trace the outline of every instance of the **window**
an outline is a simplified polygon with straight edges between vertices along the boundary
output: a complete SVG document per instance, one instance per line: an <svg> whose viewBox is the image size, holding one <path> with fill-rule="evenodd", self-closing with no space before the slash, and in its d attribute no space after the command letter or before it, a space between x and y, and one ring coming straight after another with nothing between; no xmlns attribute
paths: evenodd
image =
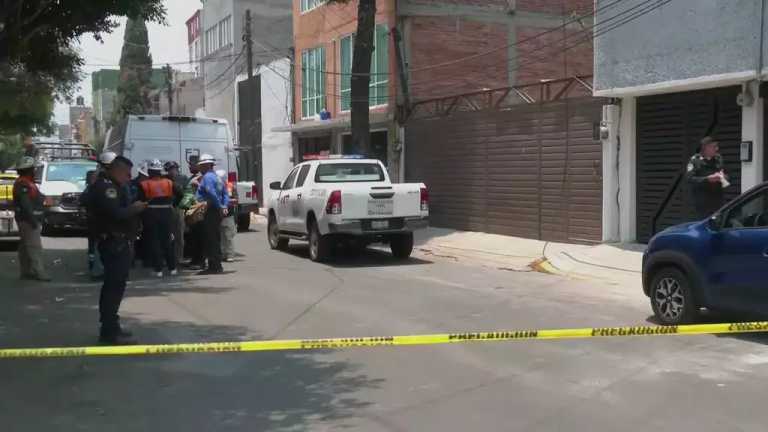
<svg viewBox="0 0 768 432"><path fill-rule="evenodd" d="M305 12L309 11L325 3L327 1L325 0L301 0L301 7L300 9L302 13Z"/></svg>
<svg viewBox="0 0 768 432"><path fill-rule="evenodd" d="M299 169L298 167L292 171L286 179L282 186L282 190L288 190L293 188L294 181L296 176Z"/></svg>
<svg viewBox="0 0 768 432"><path fill-rule="evenodd" d="M728 210L724 228L763 228L768 227L768 191L764 191L751 197L729 210Z"/></svg>
<svg viewBox="0 0 768 432"><path fill-rule="evenodd" d="M311 117L319 113L325 106L325 47L320 47L313 49L302 51L302 117L306 118Z"/></svg>
<svg viewBox="0 0 768 432"><path fill-rule="evenodd" d="M309 165L304 165L298 175L295 187L298 188L303 186L307 177L310 167Z"/></svg>
<svg viewBox="0 0 768 432"><path fill-rule="evenodd" d="M374 51L372 55L371 66L371 74L369 88L369 106L384 105L388 103L388 89L389 65L388 50L389 46L388 39L389 32L385 26L377 25L375 30L374 39ZM350 109L351 105L351 84L352 62L354 47L354 35L350 35L342 39L340 43L341 79L341 107L342 111L346 111Z"/></svg>
<svg viewBox="0 0 768 432"><path fill-rule="evenodd" d="M205 32L205 48L204 48L206 55L211 54L223 47L224 47L232 43L232 20L230 15L214 25Z"/></svg>
<svg viewBox="0 0 768 432"><path fill-rule="evenodd" d="M70 163L60 163L56 164L48 164L46 181L56 181L67 182L80 185L85 186L86 176L87 172L97 168L96 164Z"/></svg>
<svg viewBox="0 0 768 432"><path fill-rule="evenodd" d="M334 163L330 164L319 164L315 177L315 182L320 183L339 183L362 182L377 182L384 181L384 175L380 165L372 163Z"/></svg>

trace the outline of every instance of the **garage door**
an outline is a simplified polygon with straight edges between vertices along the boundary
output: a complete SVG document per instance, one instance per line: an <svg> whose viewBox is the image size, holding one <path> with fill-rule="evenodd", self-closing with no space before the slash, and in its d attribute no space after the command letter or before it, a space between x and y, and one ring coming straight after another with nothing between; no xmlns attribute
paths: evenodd
<svg viewBox="0 0 768 432"><path fill-rule="evenodd" d="M741 109L736 103L739 86L718 89L651 96L638 98L637 111L637 240L646 243L654 233L672 225L695 219L689 192L683 177L688 160L697 150L701 137L712 134L718 141L732 185L727 191L727 199L737 196L740 191L740 176L739 147L741 139Z"/></svg>
<svg viewBox="0 0 768 432"><path fill-rule="evenodd" d="M602 191L601 164L601 142L594 140L594 126L600 122L603 99L579 98L541 104L517 105L503 111L459 112L449 117L425 120L411 120L406 126L406 180L426 183L430 190L430 216L432 225L463 230L478 231L553 241L595 243L601 241Z"/></svg>

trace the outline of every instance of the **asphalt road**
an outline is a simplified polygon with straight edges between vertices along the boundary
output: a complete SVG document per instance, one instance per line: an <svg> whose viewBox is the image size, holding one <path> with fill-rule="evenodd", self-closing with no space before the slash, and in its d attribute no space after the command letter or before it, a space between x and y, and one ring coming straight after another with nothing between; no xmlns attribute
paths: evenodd
<svg viewBox="0 0 768 432"><path fill-rule="evenodd" d="M530 341L442 346L388 347L336 351L217 354L153 357L2 360L0 364L0 428L9 431L297 431L306 430L421 431L764 431L768 420L763 387L768 377L767 335L745 337L685 336L557 341ZM503 329L551 328L648 324L650 310L643 295L627 288L536 273L500 270L424 254L402 264L377 251L343 257L327 266L309 262L305 246L293 246L290 253L269 251L262 231L237 236L237 247L245 256L223 276L152 279L141 273L134 274L122 312L124 322L146 343L384 335ZM57 281L46 285L17 281L14 252L0 252L0 347L86 345L95 342L98 286L85 280L84 240L74 238L46 239L47 257Z"/></svg>

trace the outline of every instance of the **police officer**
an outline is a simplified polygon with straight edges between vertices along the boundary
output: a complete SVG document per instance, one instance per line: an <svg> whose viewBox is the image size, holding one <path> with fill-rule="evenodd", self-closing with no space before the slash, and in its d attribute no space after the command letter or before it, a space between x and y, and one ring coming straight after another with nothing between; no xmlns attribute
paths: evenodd
<svg viewBox="0 0 768 432"><path fill-rule="evenodd" d="M148 166L148 178L144 179L139 183L138 200L148 202L147 210L142 214L143 228L143 245L146 249L156 277L163 277L163 261L166 264L171 276L175 276L177 272L176 265L176 255L172 243L174 201L181 200L181 189L175 189L172 181L162 176L163 164L155 158Z"/></svg>
<svg viewBox="0 0 768 432"><path fill-rule="evenodd" d="M204 275L219 274L223 273L221 243L221 226L222 218L227 216L228 212L229 196L225 186L214 171L215 160L211 155L202 154L198 163L199 170L203 174L197 192L197 200L207 202L207 209L202 223L204 227L205 239L204 247L208 261L208 268L198 273Z"/></svg>
<svg viewBox="0 0 768 432"><path fill-rule="evenodd" d="M687 166L686 178L694 205L695 212L698 219L708 218L724 204L724 188L729 185L724 171L722 158L719 152L718 142L708 136L702 139L699 153L692 156Z"/></svg>
<svg viewBox="0 0 768 432"><path fill-rule="evenodd" d="M99 301L99 308L101 327L99 339L101 343L123 345L136 343L131 334L121 328L118 313L122 301L131 264L130 240L136 236L137 217L147 206L146 202L139 201L131 202L126 186L130 181L132 162L123 156L117 156L106 168L104 175L99 177L92 187L89 199L89 214L94 222L94 232L99 238L98 246L104 267L104 278Z"/></svg>
<svg viewBox="0 0 768 432"><path fill-rule="evenodd" d="M19 176L16 180L13 187L13 200L15 211L15 219L19 229L21 239L18 249L18 255L21 279L47 281L51 280L47 275L43 266L41 231L44 198L34 180L35 161L33 157L25 156L17 165L16 169Z"/></svg>

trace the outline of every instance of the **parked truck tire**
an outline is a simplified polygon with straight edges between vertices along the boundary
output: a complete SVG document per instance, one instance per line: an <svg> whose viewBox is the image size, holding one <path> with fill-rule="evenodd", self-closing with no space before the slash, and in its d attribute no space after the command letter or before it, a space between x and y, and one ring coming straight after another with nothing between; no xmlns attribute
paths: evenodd
<svg viewBox="0 0 768 432"><path fill-rule="evenodd" d="M236 220L237 228L238 232L246 232L249 230L251 219L251 213L239 213Z"/></svg>
<svg viewBox="0 0 768 432"><path fill-rule="evenodd" d="M390 248L393 256L398 259L405 259L409 258L411 254L413 249L414 243L413 233L402 234L392 235L390 238Z"/></svg>
<svg viewBox="0 0 768 432"><path fill-rule="evenodd" d="M332 243L330 238L321 234L316 222L311 218L309 226L309 234L308 238L309 242L309 255L311 260L315 262L325 262L330 258L332 250Z"/></svg>

